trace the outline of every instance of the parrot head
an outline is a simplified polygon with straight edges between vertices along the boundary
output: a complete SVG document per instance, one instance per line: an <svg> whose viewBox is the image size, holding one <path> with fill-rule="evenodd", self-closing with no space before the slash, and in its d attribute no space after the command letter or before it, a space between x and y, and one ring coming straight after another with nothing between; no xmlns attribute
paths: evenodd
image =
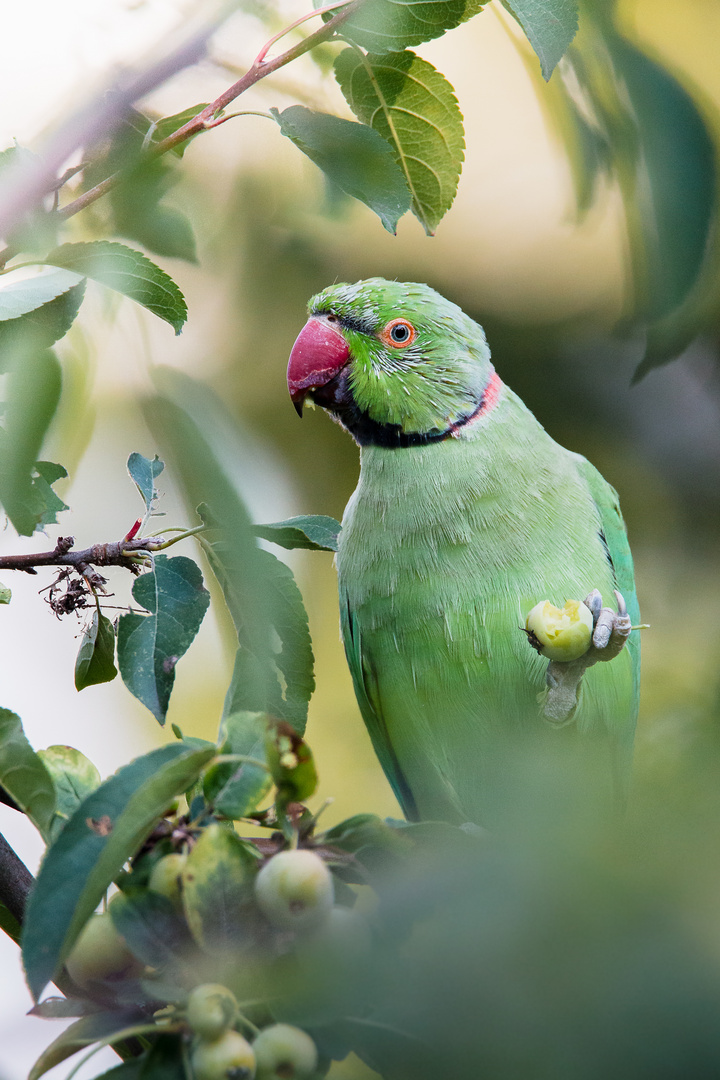
<svg viewBox="0 0 720 1080"><path fill-rule="evenodd" d="M309 302L309 319L293 346L288 367L288 388L299 415L307 397L324 408L361 444L400 446L427 443L445 438L478 414L494 374L483 329L457 307L425 284L395 282L374 278L352 284L337 284L322 291Z"/></svg>

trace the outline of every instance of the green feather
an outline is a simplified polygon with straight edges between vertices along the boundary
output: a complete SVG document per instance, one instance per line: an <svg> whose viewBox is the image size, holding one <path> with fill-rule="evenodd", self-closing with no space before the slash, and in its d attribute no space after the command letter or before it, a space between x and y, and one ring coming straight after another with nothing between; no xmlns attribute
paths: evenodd
<svg viewBox="0 0 720 1080"><path fill-rule="evenodd" d="M514 393L502 385L496 401L469 424L462 421L475 412L493 373L482 328L428 287L374 280L327 289L311 302L311 312L337 315L350 348L349 384L355 408L377 426L361 437L361 478L345 512L337 559L343 637L360 709L383 767L408 818L494 823L553 804L571 812L580 789L590 811L623 801L626 792L638 698L639 634L612 662L595 664L584 676L580 702L571 724L558 730L543 718L541 705L547 662L530 648L523 630L526 613L542 599L561 605L598 587L606 605L614 606L614 588L624 593L633 622L638 621L631 556L615 492L586 460L556 444ZM418 333L408 350L387 348L379 334L396 317L408 318ZM383 445L383 425L392 424L406 434L431 433L436 440L425 445Z"/></svg>

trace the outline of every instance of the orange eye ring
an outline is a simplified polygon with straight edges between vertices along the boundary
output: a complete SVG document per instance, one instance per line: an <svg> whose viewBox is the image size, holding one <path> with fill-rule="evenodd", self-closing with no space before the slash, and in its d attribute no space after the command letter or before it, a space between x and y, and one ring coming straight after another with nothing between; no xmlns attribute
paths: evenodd
<svg viewBox="0 0 720 1080"><path fill-rule="evenodd" d="M402 349L406 348L414 342L417 336L417 333L413 325L407 320L403 318L396 318L387 323L380 332L379 336L381 341L386 345L396 349Z"/></svg>

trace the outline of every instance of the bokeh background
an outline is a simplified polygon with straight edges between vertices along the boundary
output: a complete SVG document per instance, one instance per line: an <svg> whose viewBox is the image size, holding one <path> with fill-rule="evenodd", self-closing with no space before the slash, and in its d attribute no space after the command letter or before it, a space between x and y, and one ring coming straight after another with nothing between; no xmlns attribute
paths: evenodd
<svg viewBox="0 0 720 1080"><path fill-rule="evenodd" d="M376 275L428 282L484 324L497 368L560 443L588 457L619 491L632 543L644 620L642 704L636 755L636 801L641 809L692 804L694 765L714 748L719 696L720 610L720 324L710 265L701 313L680 358L631 383L644 352L644 336L627 319L634 293L626 214L617 182L600 176L592 205L578 213L571 166L554 109L557 104L522 36L495 0L472 22L417 50L451 79L465 117L467 152L457 200L432 239L407 215L393 238L367 208L329 192L319 172L264 117L242 116L193 142L167 202L185 211L197 236L198 263L158 258L184 290L191 314L181 338L128 300L119 301L92 284L80 320L60 347L65 375L62 409L44 456L67 465L70 477L61 493L72 509L58 528L21 545L42 550L70 531L81 545L123 536L141 509L124 465L130 452L165 453L142 419L154 365L170 365L212 385L237 422L227 440L238 482L256 521L274 521L299 513L341 515L358 473L357 449L320 411L297 420L285 390L284 368L311 294L328 283ZM5 47L0 79L2 145L31 145L119 67L159 55L167 38L202 6L185 0L38 0L3 15ZM33 746L72 743L94 760L103 774L167 737L118 682L75 693L72 672L82 626L72 617L58 623L38 592L51 578L12 580L13 602L0 616L0 704L20 713ZM335 576L328 553L291 556L309 613L318 677L306 734L318 760L328 825L361 810L396 816L399 810L371 750L355 702L339 638ZM720 143L720 7L712 0L621 0L616 15L623 34L667 69L692 94L715 141ZM211 99L245 70L268 36L267 19L278 28L304 12L303 5L287 2L263 20L247 5L214 36L207 60L173 79L143 104L162 116ZM210 616L179 671L168 718L189 734L214 738L234 655L227 627ZM0 943L0 1078L18 1080L58 1026L21 1018L27 1001L13 943ZM349 115L327 69L306 56L246 94L241 108L263 110L295 103ZM0 806L0 828L33 867L41 847L27 823ZM160 483L168 524L188 522L169 463ZM100 206L73 220L69 238L94 238L104 212ZM22 549L9 528L0 539L4 553ZM118 574L114 603L123 604L128 587Z"/></svg>

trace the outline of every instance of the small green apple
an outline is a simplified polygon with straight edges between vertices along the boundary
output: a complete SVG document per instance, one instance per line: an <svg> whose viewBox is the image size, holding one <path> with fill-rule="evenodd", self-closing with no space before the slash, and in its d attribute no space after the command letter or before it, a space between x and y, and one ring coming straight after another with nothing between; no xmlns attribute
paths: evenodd
<svg viewBox="0 0 720 1080"><path fill-rule="evenodd" d="M251 1080L255 1077L256 1061L253 1049L244 1037L234 1030L230 1029L224 1032L219 1038L210 1041L202 1039L197 1042L191 1054L191 1065L195 1080Z"/></svg>
<svg viewBox="0 0 720 1080"><path fill-rule="evenodd" d="M567 600L561 610L547 601L541 601L528 613L526 621L526 629L535 639L534 645L539 653L550 660L567 662L577 659L585 654L590 647L593 629L593 617L589 609L581 600Z"/></svg>
<svg viewBox="0 0 720 1080"><path fill-rule="evenodd" d="M234 1024L238 1016L238 1005L235 997L229 989L219 984L205 984L194 988L187 999L186 1018L190 1027L197 1035L206 1040L215 1040Z"/></svg>
<svg viewBox="0 0 720 1080"><path fill-rule="evenodd" d="M282 929L311 930L323 924L332 910L334 898L332 875L323 861L316 853L308 850L282 851L268 860L258 873L255 883L255 896L260 909L272 925Z"/></svg>
<svg viewBox="0 0 720 1080"><path fill-rule="evenodd" d="M279 1023L263 1029L253 1043L257 1064L257 1080L305 1080L316 1071L318 1060L318 1053L314 1042L305 1032L291 1025Z"/></svg>

